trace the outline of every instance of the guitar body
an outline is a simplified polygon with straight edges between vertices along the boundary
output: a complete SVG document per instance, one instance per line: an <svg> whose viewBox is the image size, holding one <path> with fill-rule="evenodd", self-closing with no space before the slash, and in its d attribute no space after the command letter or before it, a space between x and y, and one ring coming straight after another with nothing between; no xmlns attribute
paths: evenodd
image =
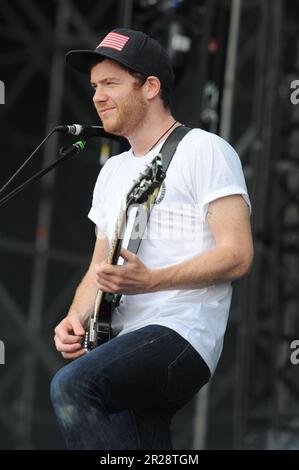
<svg viewBox="0 0 299 470"><path fill-rule="evenodd" d="M112 338L111 318L113 309L112 298L113 300L113 295L107 293L103 293L101 304L100 306L98 318L96 324L96 346L105 342L106 342Z"/></svg>

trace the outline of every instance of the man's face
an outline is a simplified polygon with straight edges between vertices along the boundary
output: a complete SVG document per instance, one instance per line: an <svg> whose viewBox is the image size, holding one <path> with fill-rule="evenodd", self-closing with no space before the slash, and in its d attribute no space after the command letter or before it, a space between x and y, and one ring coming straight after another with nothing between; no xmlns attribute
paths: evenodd
<svg viewBox="0 0 299 470"><path fill-rule="evenodd" d="M93 98L94 105L103 124L105 131L114 134L128 137L138 129L143 123L147 113L147 104L142 92L142 88L136 84L136 79L114 61L106 59L92 67L91 72L91 84L95 90Z"/></svg>

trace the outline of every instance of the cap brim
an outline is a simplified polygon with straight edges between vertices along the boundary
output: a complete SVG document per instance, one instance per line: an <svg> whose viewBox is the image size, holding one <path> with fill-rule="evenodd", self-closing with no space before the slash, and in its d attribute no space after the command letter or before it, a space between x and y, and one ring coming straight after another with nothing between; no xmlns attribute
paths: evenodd
<svg viewBox="0 0 299 470"><path fill-rule="evenodd" d="M85 74L89 74L92 67L96 64L100 62L105 59L113 60L131 70L133 70L147 76L148 74L140 65L132 67L124 58L120 57L117 52L107 48L101 48L101 52L98 52L98 50L72 50L67 53L65 57L65 61L67 65L80 72ZM164 89L170 93L173 87L173 82L171 83L164 83ZM162 84L161 78L159 78L161 82ZM173 79L174 82L174 76Z"/></svg>
<svg viewBox="0 0 299 470"><path fill-rule="evenodd" d="M105 54L101 54L95 51L90 50L72 50L67 53L65 57L65 61L67 65L82 73L89 74L91 67L105 58L106 58Z"/></svg>

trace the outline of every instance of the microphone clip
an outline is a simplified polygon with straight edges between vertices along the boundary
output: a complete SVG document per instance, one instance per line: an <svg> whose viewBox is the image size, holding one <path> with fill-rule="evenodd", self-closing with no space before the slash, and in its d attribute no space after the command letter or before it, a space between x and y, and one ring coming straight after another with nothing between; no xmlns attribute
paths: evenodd
<svg viewBox="0 0 299 470"><path fill-rule="evenodd" d="M84 140L80 140L76 142L69 147L61 147L59 151L60 156L66 158L64 157L69 157L84 150L86 146L86 141Z"/></svg>

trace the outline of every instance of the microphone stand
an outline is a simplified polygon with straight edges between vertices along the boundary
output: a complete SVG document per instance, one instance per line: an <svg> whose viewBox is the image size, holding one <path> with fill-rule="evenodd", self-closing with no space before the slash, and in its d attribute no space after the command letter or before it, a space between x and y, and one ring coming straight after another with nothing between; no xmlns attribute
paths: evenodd
<svg viewBox="0 0 299 470"><path fill-rule="evenodd" d="M39 171L5 196L0 199L0 206L4 205L7 202L30 184L39 179L44 175L50 171L64 161L70 158L74 155L84 150L87 144L86 140L79 140L67 148L62 147L58 153L62 156L47 167ZM1 188L0 193L3 191L12 180L20 171L25 165L29 159L27 159L8 182ZM30 158L50 136L55 130L53 130L44 140L37 148L34 152L29 158Z"/></svg>

